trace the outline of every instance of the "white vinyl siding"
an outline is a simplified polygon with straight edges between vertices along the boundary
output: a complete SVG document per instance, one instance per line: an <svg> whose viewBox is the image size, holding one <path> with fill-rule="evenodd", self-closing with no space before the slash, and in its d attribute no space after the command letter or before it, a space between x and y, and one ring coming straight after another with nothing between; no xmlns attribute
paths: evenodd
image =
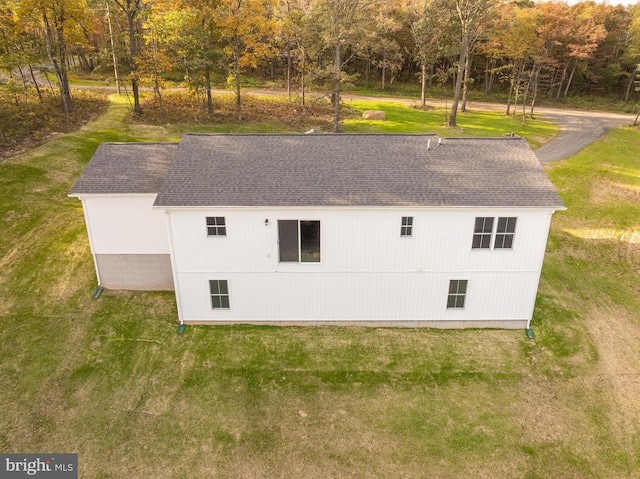
<svg viewBox="0 0 640 479"><path fill-rule="evenodd" d="M429 273L417 274L395 273L323 273L290 272L286 273L225 273L230 288L232 310L212 310L208 280L210 273L182 273L178 274L181 293L183 320L206 321L302 321L341 320L367 321L410 320L435 321L528 320L534 305L538 278L537 273L476 273L467 275L469 287L473 286L472 293L468 289L463 309L445 309L451 273Z"/></svg>
<svg viewBox="0 0 640 479"><path fill-rule="evenodd" d="M270 321L372 320L529 320L533 309L551 215L550 211L496 209L487 215L479 215L476 209L425 209L414 213L414 224L429 224L429 229L413 229L413 240L408 242L398 234L399 218L404 215L399 209L317 208L219 208L214 211L172 210L169 215L175 253L174 258L183 320ZM278 219L316 218L322 229L322 263L280 262ZM507 254L476 254L469 246L469 225L473 225L476 217L518 217L518 249ZM234 241L217 242L215 249L202 233L202 220L204 216L223 216L234 225ZM233 286L233 310L212 311L207 281L224 276ZM466 295L464 309L445 309L449 283L453 279L467 279L473 287L473 296Z"/></svg>
<svg viewBox="0 0 640 479"><path fill-rule="evenodd" d="M169 254L170 251L164 211L151 209L157 195L135 195L127 196L123 195L105 196L81 196L90 236L91 249L94 254Z"/></svg>

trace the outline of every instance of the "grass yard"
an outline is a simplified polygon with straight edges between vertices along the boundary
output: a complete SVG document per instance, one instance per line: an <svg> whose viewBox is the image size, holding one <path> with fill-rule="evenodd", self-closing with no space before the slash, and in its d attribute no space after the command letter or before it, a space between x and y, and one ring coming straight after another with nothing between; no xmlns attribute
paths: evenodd
<svg viewBox="0 0 640 479"><path fill-rule="evenodd" d="M365 120L360 117L351 116L343 121L346 132L368 133L372 132L395 133L437 133L443 137L474 137L507 135L512 132L519 136L525 136L532 148L536 148L556 135L559 131L555 124L540 119L530 120L524 126L519 118L506 117L502 112L475 111L458 114L458 127L447 127L448 110L444 108L411 108L394 102L376 101L350 100L345 102L348 107L362 112L366 110L381 110L386 112L386 120Z"/></svg>
<svg viewBox="0 0 640 479"><path fill-rule="evenodd" d="M243 95L243 122L238 122L236 116L235 96L231 94L213 95L214 113L211 117L204 115L203 99L181 92L166 92L164 96L164 119L160 113L159 104L153 96L148 94L143 99L143 115L134 119L141 124L163 125L169 132L177 134L187 131L196 132L236 132L240 133L255 132L264 133L303 132L313 128L325 132L333 132L333 108L326 99L308 99L309 110L301 107L297 101L283 97ZM447 127L448 114L446 108L429 108L425 110L387 101L346 100L342 108L342 131L349 133L437 133L443 137L499 136L512 133L526 137L532 147L536 148L558 134L558 127L553 123L537 118L523 125L520 119L506 117L500 112L472 111L459 114L458 127ZM387 120L363 120L361 112L372 109L385 111Z"/></svg>
<svg viewBox="0 0 640 479"><path fill-rule="evenodd" d="M176 140L189 126L162 127L128 123L128 105L114 98L107 114L77 132L53 138L40 147L0 163L0 377L0 452L78 452L81 478L398 478L640 478L640 140L639 131L620 128L570 160L547 167L569 209L554 218L533 326L537 340L529 341L523 331L475 330L458 331L337 328L188 327L183 335L177 335L175 303L171 293L109 292L94 301L95 277L79 201L65 196L100 141ZM423 122L409 110L407 121ZM487 120L486 130L497 127Z"/></svg>

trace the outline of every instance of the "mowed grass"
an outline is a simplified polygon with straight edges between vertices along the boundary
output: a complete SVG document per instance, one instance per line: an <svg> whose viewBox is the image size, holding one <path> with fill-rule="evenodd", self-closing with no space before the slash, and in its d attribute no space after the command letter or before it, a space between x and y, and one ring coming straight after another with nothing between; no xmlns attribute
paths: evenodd
<svg viewBox="0 0 640 479"><path fill-rule="evenodd" d="M188 327L183 335L177 335L175 301L171 293L110 292L94 301L95 278L80 203L65 196L98 144L103 141L178 140L176 130L127 123L128 105L116 99L107 114L78 132L62 136L0 165L0 331L0 452L78 452L82 478L274 478L488 477L531 478L638 477L640 450L640 382L640 327L638 233L639 132L622 128L576 157L547 169L570 209L555 216L533 326L537 340L529 341L522 331L475 330L453 331L398 329L237 327Z"/></svg>
<svg viewBox="0 0 640 479"><path fill-rule="evenodd" d="M458 113L456 127L448 127L449 110L444 108L437 108L429 107L423 111L417 104L409 107L395 102L380 101L349 100L344 103L351 108L362 112L366 110L381 110L385 112L386 120L369 120L351 117L343 121L345 131L352 133L436 133L443 137L476 137L509 135L513 133L519 136L524 136L532 147L536 148L555 136L559 131L557 125L542 119L528 120L524 126L520 118L506 117L502 112L492 111L469 111L465 113Z"/></svg>

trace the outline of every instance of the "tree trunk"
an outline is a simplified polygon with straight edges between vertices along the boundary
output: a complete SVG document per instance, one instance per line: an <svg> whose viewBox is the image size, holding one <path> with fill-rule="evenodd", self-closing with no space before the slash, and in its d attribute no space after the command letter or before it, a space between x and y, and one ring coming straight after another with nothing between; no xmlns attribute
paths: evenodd
<svg viewBox="0 0 640 479"><path fill-rule="evenodd" d="M468 33L464 32L461 43L457 74L456 75L456 79L452 107L449 119L449 126L453 127L457 126L457 115L458 105L460 100L462 87L462 82L464 74L463 70L466 63L466 59L468 39Z"/></svg>
<svg viewBox="0 0 640 479"><path fill-rule="evenodd" d="M333 102L334 110L333 133L339 133L340 111L341 76L341 43L336 40L334 55L334 80L333 78L334 85L332 98Z"/></svg>
<svg viewBox="0 0 640 479"><path fill-rule="evenodd" d="M64 10L59 13L59 17L54 19L57 25L56 29L57 37L57 45L54 45L54 35L46 11L42 12L45 29L45 41L48 55L54 69L58 81L58 85L63 105L67 125L69 125L69 117L72 107L66 67L66 51L64 39L64 33L62 25L64 18Z"/></svg>
<svg viewBox="0 0 640 479"><path fill-rule="evenodd" d="M127 13L129 36L130 45L131 65L132 88L134 99L134 111L137 115L142 113L142 109L140 105L139 94L139 86L136 74L136 59L138 52L135 31L135 17L138 11L134 10L127 11Z"/></svg>
<svg viewBox="0 0 640 479"><path fill-rule="evenodd" d="M522 103L522 124L525 125L526 119L526 104L527 94L529 89L530 83L528 82L524 88L523 90ZM514 115L515 113L515 108L514 110Z"/></svg>
<svg viewBox="0 0 640 479"><path fill-rule="evenodd" d="M114 74L117 90L118 95L121 95L121 90L118 72L117 66L117 62L114 43L113 33L110 10L109 5L109 1L106 2L107 10L107 15L109 34L111 49Z"/></svg>
<svg viewBox="0 0 640 479"><path fill-rule="evenodd" d="M553 95L553 90L554 86L557 76L557 71L558 71L557 67L554 67L552 76L549 88L548 98L551 99Z"/></svg>
<svg viewBox="0 0 640 479"><path fill-rule="evenodd" d="M370 83L370 66L371 62L369 58L366 59L365 74L365 81L366 87L368 90Z"/></svg>
<svg viewBox="0 0 640 479"><path fill-rule="evenodd" d="M520 89L520 77L524 72L525 64L525 60L522 58L520 66L516 61L513 68L511 82L511 88L510 92L509 99L511 99L511 94L514 93L513 109L513 113L511 116L515 118ZM510 116L509 108L509 104L508 106L506 116Z"/></svg>
<svg viewBox="0 0 640 479"><path fill-rule="evenodd" d="M157 71L156 71L154 75L154 88L156 95L158 99L161 116L161 121L163 125L166 123L165 115L163 105L163 100L160 88L159 81L159 75Z"/></svg>
<svg viewBox="0 0 640 479"><path fill-rule="evenodd" d="M564 93L564 98L566 98L574 76L577 66L577 60L576 60L573 67L570 75L568 80L567 81L566 87Z"/></svg>
<svg viewBox="0 0 640 479"><path fill-rule="evenodd" d="M490 61L488 57L486 60L485 74L484 77L485 77L484 90L485 95L489 95L489 79L490 65Z"/></svg>
<svg viewBox="0 0 640 479"><path fill-rule="evenodd" d="M207 100L207 111L209 116L213 115L214 112L212 100L211 84L210 71L209 65L207 64L205 59L204 73L205 81L205 85Z"/></svg>
<svg viewBox="0 0 640 479"><path fill-rule="evenodd" d="M522 123L524 126L526 119L526 102L529 91L532 86L535 73L537 67L537 63L534 63L530 74L529 79L524 89L522 101Z"/></svg>
<svg viewBox="0 0 640 479"><path fill-rule="evenodd" d="M382 70L381 89L383 90L385 89L386 73L387 53L385 49L383 52Z"/></svg>
<svg viewBox="0 0 640 479"><path fill-rule="evenodd" d="M40 101L42 101L42 95L37 81L33 71L32 65L29 65L29 69L31 77L33 81Z"/></svg>
<svg viewBox="0 0 640 479"><path fill-rule="evenodd" d="M510 116L511 99L514 92L515 85L515 81L517 69L517 63L514 63L514 64L511 75L510 81L510 85L507 102L507 106L505 114L505 116Z"/></svg>
<svg viewBox="0 0 640 479"><path fill-rule="evenodd" d="M426 105L426 66L425 61L426 60L422 59L421 64L421 103L424 108Z"/></svg>
<svg viewBox="0 0 640 479"><path fill-rule="evenodd" d="M291 50L292 49L288 48L287 55L287 67L286 76L287 94L290 99L291 96L291 73L292 67Z"/></svg>
<svg viewBox="0 0 640 479"><path fill-rule="evenodd" d="M558 101L560 99L564 83L569 64L568 60L563 69L563 71L558 87L557 91L556 98Z"/></svg>
<svg viewBox="0 0 640 479"><path fill-rule="evenodd" d="M632 70L629 81L626 88L624 97L624 101L627 102L630 100L630 96L632 89L633 86L635 82L635 78L637 73L638 67L637 63Z"/></svg>
<svg viewBox="0 0 640 479"><path fill-rule="evenodd" d="M468 51L466 55L465 67L463 83L462 103L461 110L462 112L466 112L466 106L467 100L469 79L469 75L471 64L472 59L471 58L472 52Z"/></svg>
<svg viewBox="0 0 640 479"><path fill-rule="evenodd" d="M23 90L25 94L25 96L27 95L28 87L26 75L25 75L20 66L18 66L18 70L20 74L20 78L22 82L23 86Z"/></svg>
<svg viewBox="0 0 640 479"><path fill-rule="evenodd" d="M305 80L306 56L304 51L302 51L301 70L301 102L302 106L305 106L305 91L306 85Z"/></svg>
<svg viewBox="0 0 640 479"><path fill-rule="evenodd" d="M46 74L48 72L45 72L45 76L46 79L50 89L52 95L55 95L55 91L48 74ZM42 65L40 68L40 72L42 73L42 67L43 69Z"/></svg>
<svg viewBox="0 0 640 479"><path fill-rule="evenodd" d="M537 69L534 76L533 90L533 94L531 103L530 112L530 118L533 119L535 105L537 97L539 84L539 75L542 65L540 65Z"/></svg>
<svg viewBox="0 0 640 479"><path fill-rule="evenodd" d="M234 69L236 88L236 103L237 115L238 121L242 121L241 89L240 72L239 61L240 51L239 42L239 38L236 34L235 38L234 51Z"/></svg>

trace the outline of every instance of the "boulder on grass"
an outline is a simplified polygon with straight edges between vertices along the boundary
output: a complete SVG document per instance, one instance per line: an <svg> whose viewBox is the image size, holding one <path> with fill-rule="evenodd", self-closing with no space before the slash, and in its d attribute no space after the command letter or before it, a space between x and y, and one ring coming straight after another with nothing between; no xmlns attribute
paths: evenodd
<svg viewBox="0 0 640 479"><path fill-rule="evenodd" d="M386 115L384 111L376 110L368 110L363 112L363 118L369 120L386 120Z"/></svg>

